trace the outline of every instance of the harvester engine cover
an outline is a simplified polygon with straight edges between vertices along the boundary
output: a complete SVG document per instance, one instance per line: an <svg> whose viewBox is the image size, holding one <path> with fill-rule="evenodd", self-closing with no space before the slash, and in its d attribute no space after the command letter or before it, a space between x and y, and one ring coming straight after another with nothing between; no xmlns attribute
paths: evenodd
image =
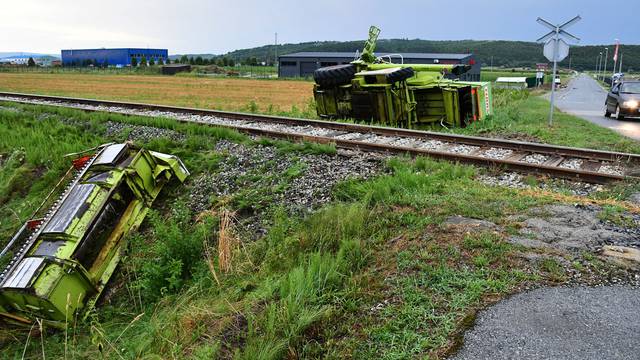
<svg viewBox="0 0 640 360"><path fill-rule="evenodd" d="M0 318L10 323L28 325L39 319L56 327L64 327L75 318L76 313L92 307L116 268L125 246L126 235L141 224L152 203L166 183L173 177L183 182L189 174L181 160L174 156L137 148L130 143L102 145L95 153L76 158L69 173L71 178L58 199L50 204L49 210L27 221L14 236L0 256L6 267L0 274Z"/></svg>

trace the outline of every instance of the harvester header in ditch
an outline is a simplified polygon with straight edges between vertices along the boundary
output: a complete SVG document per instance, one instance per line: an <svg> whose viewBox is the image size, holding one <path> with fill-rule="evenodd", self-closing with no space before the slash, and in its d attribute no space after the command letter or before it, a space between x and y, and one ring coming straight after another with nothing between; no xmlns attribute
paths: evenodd
<svg viewBox="0 0 640 360"><path fill-rule="evenodd" d="M373 25L369 31L369 37L359 58L349 64L337 65L317 69L314 74L314 97L316 101L318 116L326 118L347 118L389 126L409 128L423 128L435 125L454 127L461 127L475 121L479 121L492 114L492 99L490 82L473 82L453 80L445 78L446 74L460 75L470 70L471 66L463 64L410 64L386 62L375 56L374 51L380 30Z"/></svg>
<svg viewBox="0 0 640 360"><path fill-rule="evenodd" d="M189 173L181 160L174 156L138 148L129 143L104 145L86 154L79 155L72 161L73 165L65 177L69 177L66 188L52 191L61 195L56 201L44 201L49 207L48 211L39 211L19 229L0 255L4 269L0 274L0 319L15 324L30 325L39 318L56 327L63 327L75 318L75 314L91 308L108 282L118 263L126 243L126 235L141 224L151 205L167 182L173 178L183 183Z"/></svg>

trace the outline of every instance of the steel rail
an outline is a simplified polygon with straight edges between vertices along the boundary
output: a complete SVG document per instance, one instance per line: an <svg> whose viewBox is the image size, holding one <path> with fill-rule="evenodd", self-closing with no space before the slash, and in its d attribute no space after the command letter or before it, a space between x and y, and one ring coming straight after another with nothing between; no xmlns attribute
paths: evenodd
<svg viewBox="0 0 640 360"><path fill-rule="evenodd" d="M173 106L78 98L5 92L0 92L0 96L30 100L42 100L63 103L71 103L96 106L167 112L207 116L269 124L278 124L294 126L308 126L348 133L350 132L438 141L482 147L508 149L514 151L540 154L568 158L578 158L590 161L605 161L635 165L640 165L640 155L535 143L509 140L496 139L414 130L325 121L261 115ZM254 128L240 125L212 124L206 122L174 119L179 122L193 123L234 129L249 134L296 141L306 141L320 143L332 143L341 148L396 154L408 154L412 156L425 156L438 159L528 173L538 174L586 182L602 184L636 177L611 174L581 169L573 169L541 164L535 164L505 159L500 159L448 152L382 144L363 141L338 139L334 137L320 136ZM78 108L87 111L109 111L107 110ZM55 105L65 107L74 107L60 104Z"/></svg>

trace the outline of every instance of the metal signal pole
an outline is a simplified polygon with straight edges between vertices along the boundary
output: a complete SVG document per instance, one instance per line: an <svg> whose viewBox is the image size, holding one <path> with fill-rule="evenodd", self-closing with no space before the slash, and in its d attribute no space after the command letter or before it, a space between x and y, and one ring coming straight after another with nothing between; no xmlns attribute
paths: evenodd
<svg viewBox="0 0 640 360"><path fill-rule="evenodd" d="M569 46L560 36L577 41L581 40L564 29L581 20L581 16L577 16L561 25L555 25L539 17L536 22L552 30L537 40L539 42L544 42L545 44L543 53L548 60L553 62L553 71L551 87L549 122L549 126L553 125L554 102L556 83L557 63L567 57L569 53Z"/></svg>

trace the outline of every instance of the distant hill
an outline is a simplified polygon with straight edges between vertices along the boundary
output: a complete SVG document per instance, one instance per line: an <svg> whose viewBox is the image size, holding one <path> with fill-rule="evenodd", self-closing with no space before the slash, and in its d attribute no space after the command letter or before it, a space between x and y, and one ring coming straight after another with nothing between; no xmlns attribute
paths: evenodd
<svg viewBox="0 0 640 360"><path fill-rule="evenodd" d="M489 66L493 57L493 66L518 67L533 67L537 63L546 61L542 53L542 45L534 42L494 40L479 40L436 41L415 39L382 39L377 42L376 52L418 52L441 53L474 53L482 64ZM278 55L304 51L335 51L354 52L362 49L365 40L344 42L328 41L278 45ZM594 69L599 51L603 50L604 46L572 46L571 51L571 68L579 70L587 70ZM275 45L266 45L259 47L232 51L224 55L239 61L255 56L260 61L273 61ZM623 54L623 70L627 71L631 68L640 71L640 45L621 45L620 50ZM609 45L609 61L606 67L611 68L612 64L611 60L613 47ZM565 67L569 67L569 57L560 64Z"/></svg>
<svg viewBox="0 0 640 360"><path fill-rule="evenodd" d="M26 58L30 57L37 58L55 58L59 59L59 56L51 54L36 53L24 52L0 52L0 59L11 58Z"/></svg>

